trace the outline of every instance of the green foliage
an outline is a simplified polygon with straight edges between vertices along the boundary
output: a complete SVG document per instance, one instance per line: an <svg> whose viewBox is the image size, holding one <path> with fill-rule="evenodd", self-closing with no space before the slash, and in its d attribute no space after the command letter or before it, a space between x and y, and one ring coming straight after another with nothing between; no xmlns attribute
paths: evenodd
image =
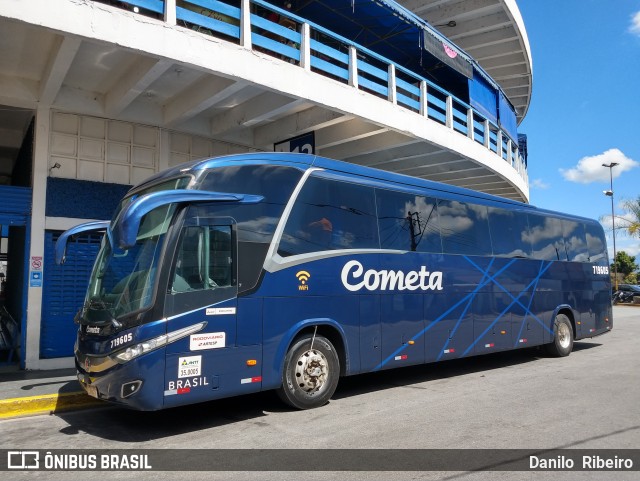
<svg viewBox="0 0 640 481"><path fill-rule="evenodd" d="M623 283L628 284L638 284L638 273L634 273L636 272L629 274L623 279Z"/></svg>
<svg viewBox="0 0 640 481"><path fill-rule="evenodd" d="M635 262L635 256L631 256L624 251L620 251L616 253L615 263L611 265L612 272L616 270L616 267L618 273L626 277L638 270L638 266Z"/></svg>
<svg viewBox="0 0 640 481"><path fill-rule="evenodd" d="M628 200L624 202L624 208L627 212L627 215L625 217L628 221L628 225L624 226L628 234L632 237L636 237L640 238L640 195L636 200Z"/></svg>

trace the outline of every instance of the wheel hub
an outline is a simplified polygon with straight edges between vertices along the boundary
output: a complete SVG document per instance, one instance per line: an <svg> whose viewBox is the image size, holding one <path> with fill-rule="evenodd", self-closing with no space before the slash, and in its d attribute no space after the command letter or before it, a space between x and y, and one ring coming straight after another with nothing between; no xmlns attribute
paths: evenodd
<svg viewBox="0 0 640 481"><path fill-rule="evenodd" d="M570 341L571 337L570 336L569 327L564 323L563 323L559 326L558 331L558 341L562 348L568 348Z"/></svg>
<svg viewBox="0 0 640 481"><path fill-rule="evenodd" d="M295 371L295 380L299 388L310 394L318 391L323 387L327 380L328 370L328 363L326 357L320 352L316 350L310 350L303 353L297 361Z"/></svg>

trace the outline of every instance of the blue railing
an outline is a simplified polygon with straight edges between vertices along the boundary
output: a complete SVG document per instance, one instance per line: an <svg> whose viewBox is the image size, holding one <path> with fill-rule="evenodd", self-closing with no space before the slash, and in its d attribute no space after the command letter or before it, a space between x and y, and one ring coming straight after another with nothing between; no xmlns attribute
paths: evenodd
<svg viewBox="0 0 640 481"><path fill-rule="evenodd" d="M117 2L101 2L104 3L112 3L125 8L130 7L130 9L136 13L146 13L138 11L140 8L157 14L163 14L165 10L165 0L122 0Z"/></svg>
<svg viewBox="0 0 640 481"><path fill-rule="evenodd" d="M209 34L218 33L236 39L240 39L240 8L215 0L189 0L182 2L176 6L176 17L177 21L198 31Z"/></svg>
<svg viewBox="0 0 640 481"><path fill-rule="evenodd" d="M470 105L420 75L394 63L386 58L331 31L263 0L178 0L132 0L118 3L164 15L164 21L238 43L246 48L254 49L388 100L402 107L420 114L449 128L480 144L507 162L528 182L526 166L519 152L517 139L511 139L508 133L473 109Z"/></svg>

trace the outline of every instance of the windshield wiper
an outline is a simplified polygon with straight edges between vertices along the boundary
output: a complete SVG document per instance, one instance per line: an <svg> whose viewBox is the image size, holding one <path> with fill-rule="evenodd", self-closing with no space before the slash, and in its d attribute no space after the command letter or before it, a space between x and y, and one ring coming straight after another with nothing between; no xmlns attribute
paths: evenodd
<svg viewBox="0 0 640 481"><path fill-rule="evenodd" d="M106 310L112 307L113 307L113 303L98 299L90 299L87 306L84 306L90 309L97 309Z"/></svg>
<svg viewBox="0 0 640 481"><path fill-rule="evenodd" d="M78 324L100 326L105 326L111 324L116 331L122 327L122 323L118 322L113 316L109 308L114 304L100 299L93 298L84 304L82 308L75 317L74 321ZM86 315L88 310L93 311L90 319Z"/></svg>

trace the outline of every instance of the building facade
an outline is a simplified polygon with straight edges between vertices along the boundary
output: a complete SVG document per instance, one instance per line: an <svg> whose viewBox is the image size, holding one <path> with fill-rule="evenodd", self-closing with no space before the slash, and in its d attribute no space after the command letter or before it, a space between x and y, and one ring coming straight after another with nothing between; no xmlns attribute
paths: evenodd
<svg viewBox="0 0 640 481"><path fill-rule="evenodd" d="M3 283L2 303L20 328L2 354L33 370L73 366L74 315L83 300L87 278L101 239L87 235L73 240L64 269L53 263L53 247L60 232L82 221L109 219L120 198L131 187L157 171L194 159L240 152L282 150L313 152L324 156L462 186L526 202L529 196L526 161L518 144L517 124L527 112L531 86L531 64L526 33L515 2L497 0L480 2L405 2L412 13L392 2L267 2L263 0L142 0L122 1L68 0L6 1L0 5L0 216ZM430 16L437 22L452 18L439 27L427 24ZM466 43L464 49L456 44L456 36ZM476 49L479 60L467 53Z"/></svg>

